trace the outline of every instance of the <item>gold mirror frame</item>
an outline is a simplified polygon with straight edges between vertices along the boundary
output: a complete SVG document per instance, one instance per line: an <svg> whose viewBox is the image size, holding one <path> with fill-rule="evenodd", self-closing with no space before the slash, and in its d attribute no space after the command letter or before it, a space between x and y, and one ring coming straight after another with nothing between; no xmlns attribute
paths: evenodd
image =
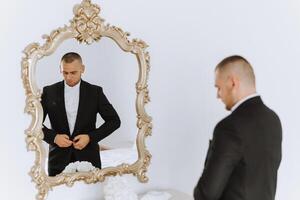
<svg viewBox="0 0 300 200"><path fill-rule="evenodd" d="M144 41L137 39L128 40L129 33L125 32L120 28L104 23L104 19L99 16L100 8L97 4L92 4L90 0L82 0L81 4L75 5L73 9L74 16L69 26L66 25L51 32L50 35L43 35L43 39L47 40L41 46L37 43L30 43L24 50L25 57L22 58L22 78L26 96L25 112L32 116L32 120L29 128L25 130L26 137L27 151L35 151L35 161L29 173L38 190L38 194L36 195L36 199L41 200L45 199L49 191L55 186L65 184L70 187L77 181L81 180L88 184L104 181L106 176L111 176L126 174L132 174L136 176L140 182L147 182L148 178L145 174L150 163L151 155L145 145L145 137L151 135L152 125L152 120L145 110L145 104L149 102L148 87L147 83L150 67L150 57L148 52L146 51L147 45ZM139 66L139 76L136 85L136 90L137 94L136 101L137 123L138 132L136 140L138 155L138 160L132 164L122 164L115 167L109 167L102 169L96 169L91 172L62 173L54 177L49 177L45 171L45 150L42 143L43 135L42 129L43 117L43 110L40 102L41 98L41 92L36 83L35 76L36 63L45 56L50 56L64 40L74 38L80 43L91 44L100 40L103 37L108 37L115 41L123 51L132 53L136 56Z"/></svg>

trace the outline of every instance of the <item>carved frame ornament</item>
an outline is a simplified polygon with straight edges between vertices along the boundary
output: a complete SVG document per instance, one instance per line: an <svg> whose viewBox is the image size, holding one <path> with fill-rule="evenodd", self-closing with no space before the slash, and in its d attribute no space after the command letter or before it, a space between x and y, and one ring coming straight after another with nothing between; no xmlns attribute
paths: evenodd
<svg viewBox="0 0 300 200"><path fill-rule="evenodd" d="M106 176L111 176L127 174L132 174L136 176L140 182L148 182L148 177L146 176L147 168L150 163L151 155L145 145L145 137L151 135L152 127L152 118L146 113L145 104L149 102L149 93L147 84L150 67L150 58L149 53L145 50L148 46L144 41L137 39L128 40L129 33L124 31L120 28L104 23L104 19L99 16L100 11L100 7L89 0L82 0L81 4L75 5L73 9L74 17L70 20L70 24L52 31L49 35L42 36L46 41L42 46L37 43L30 43L23 51L25 55L22 59L21 64L22 68L21 73L26 96L25 112L32 116L32 120L29 128L25 130L26 137L27 151L35 151L35 158L34 163L29 173L38 190L36 197L37 200L41 200L45 199L49 191L55 186L64 184L68 186L72 186L77 181L81 180L88 184L104 181ZM42 129L43 117L43 110L40 102L41 98L41 91L37 86L35 76L36 63L45 56L50 56L64 40L73 38L82 43L89 44L100 41L102 37L108 37L115 41L123 51L132 53L136 56L139 66L139 75L136 84L136 90L137 94L136 99L137 125L138 131L136 140L138 153L138 160L132 164L122 164L118 166L101 169L96 169L91 172L62 173L54 177L49 177L45 171L45 150L42 143L43 135Z"/></svg>

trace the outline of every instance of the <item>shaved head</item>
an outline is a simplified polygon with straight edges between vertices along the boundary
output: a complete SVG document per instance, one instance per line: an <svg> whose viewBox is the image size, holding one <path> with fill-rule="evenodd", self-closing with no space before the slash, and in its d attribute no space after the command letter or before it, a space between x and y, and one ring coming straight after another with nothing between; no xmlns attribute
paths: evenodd
<svg viewBox="0 0 300 200"><path fill-rule="evenodd" d="M80 55L78 53L74 52L69 52L65 54L64 54L61 59L61 62L67 63L71 63L75 60L77 60L81 62L82 64L82 59Z"/></svg>
<svg viewBox="0 0 300 200"><path fill-rule="evenodd" d="M83 65L81 56L78 54L74 52L68 52L70 53L66 53L61 59L61 72L67 85L68 85L71 87L75 86L76 85L80 82L82 74L84 73L85 66Z"/></svg>
<svg viewBox="0 0 300 200"><path fill-rule="evenodd" d="M216 67L215 72L215 86L217 89L217 97L221 99L226 106L226 109L229 110L240 100L244 98L249 95L256 93L255 78L254 72L252 67L248 61L244 58L238 55L234 55L226 58L221 61Z"/></svg>
<svg viewBox="0 0 300 200"><path fill-rule="evenodd" d="M255 75L253 69L251 65L246 59L241 56L237 55L236 55L225 58L221 61L216 67L215 71L219 71L219 73L225 76L232 75L234 74L235 76L239 77L241 83L247 86L252 87L250 86L255 87Z"/></svg>

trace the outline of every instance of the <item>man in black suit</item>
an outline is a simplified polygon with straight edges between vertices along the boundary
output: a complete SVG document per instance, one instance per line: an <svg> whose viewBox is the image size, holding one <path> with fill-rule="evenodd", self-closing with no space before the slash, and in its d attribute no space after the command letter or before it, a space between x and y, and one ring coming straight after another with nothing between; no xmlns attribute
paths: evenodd
<svg viewBox="0 0 300 200"><path fill-rule="evenodd" d="M62 172L69 163L76 161L87 161L97 168L101 168L101 163L98 142L105 138L120 126L120 120L117 113L104 94L101 87L94 85L82 80L81 77L85 67L79 54L71 52L64 55L61 60L61 71L65 80L49 86L44 87L41 99L41 103L44 111L44 121L48 114L51 126L51 129L43 125L44 140L49 144L49 149L48 170L49 176L54 176ZM98 112L105 121L100 127L96 128L96 121Z"/></svg>
<svg viewBox="0 0 300 200"><path fill-rule="evenodd" d="M240 56L231 56L221 61L217 66L215 70L215 85L217 89L217 97L221 99L226 106L226 109L231 111L231 114L222 120L216 125L207 155L203 172L201 177L194 190L194 196L195 200L274 200L275 196L277 179L277 173L281 160L281 153L282 131L280 120L276 114L264 104L260 96L256 93L255 78L252 67L246 59Z"/></svg>

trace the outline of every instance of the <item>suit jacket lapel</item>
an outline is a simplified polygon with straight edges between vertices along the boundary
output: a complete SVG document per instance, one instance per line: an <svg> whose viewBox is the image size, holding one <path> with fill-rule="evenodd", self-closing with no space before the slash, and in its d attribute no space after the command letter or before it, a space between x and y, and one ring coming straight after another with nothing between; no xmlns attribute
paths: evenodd
<svg viewBox="0 0 300 200"><path fill-rule="evenodd" d="M77 131L80 126L79 126L82 116L83 110L84 112L84 108L86 97L86 84L82 79L80 85L79 100L78 109L76 119L74 128L74 132ZM72 133L75 134L77 133Z"/></svg>
<svg viewBox="0 0 300 200"><path fill-rule="evenodd" d="M61 108L62 114L63 124L66 124L67 130L70 135L70 130L67 117L65 105L64 88L64 81L61 81L58 88L59 105L60 110Z"/></svg>

